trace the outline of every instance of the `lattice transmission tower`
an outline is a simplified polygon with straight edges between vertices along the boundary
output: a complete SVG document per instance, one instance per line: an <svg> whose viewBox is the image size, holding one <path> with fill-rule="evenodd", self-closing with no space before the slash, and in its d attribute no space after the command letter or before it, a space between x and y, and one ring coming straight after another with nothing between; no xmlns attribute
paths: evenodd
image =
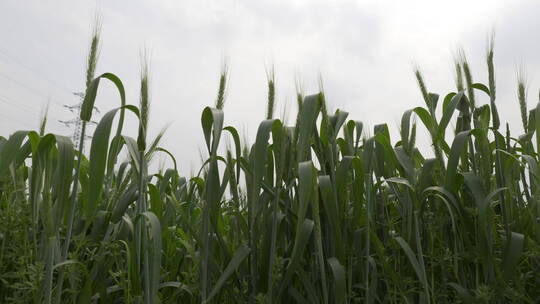
<svg viewBox="0 0 540 304"><path fill-rule="evenodd" d="M75 104L71 105L64 104L63 106L69 110L77 116L69 120L57 120L63 124L67 127L73 129L73 132L71 136L72 141L74 146L78 145L81 137L82 121L80 118L80 113L84 98L85 94L81 92L72 92L75 96L79 97L79 102ZM93 125L97 125L97 121L92 120L87 123L87 127ZM100 111L98 107L94 106L92 110L96 111L99 115ZM84 141L93 137L90 135L85 135Z"/></svg>

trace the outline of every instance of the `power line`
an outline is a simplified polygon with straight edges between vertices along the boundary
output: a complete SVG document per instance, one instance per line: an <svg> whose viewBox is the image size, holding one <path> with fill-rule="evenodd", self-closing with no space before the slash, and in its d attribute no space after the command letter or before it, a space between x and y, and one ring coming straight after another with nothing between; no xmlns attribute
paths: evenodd
<svg viewBox="0 0 540 304"><path fill-rule="evenodd" d="M20 120L11 116L7 115L4 113L0 112L0 115L8 119L9 120L14 121L32 129L33 129L37 128L35 126L31 126L31 124L27 121Z"/></svg>
<svg viewBox="0 0 540 304"><path fill-rule="evenodd" d="M9 76L2 73L0 73L0 76L11 81L16 84L17 84L23 88L24 88L29 92L37 96L42 97L46 97L46 95L41 92L40 91L25 84ZM54 104L60 107L62 107L62 104L57 102L53 101Z"/></svg>
<svg viewBox="0 0 540 304"><path fill-rule="evenodd" d="M62 90L66 92L63 93L71 93L71 90L70 90L64 86L46 76L27 65L16 57L5 51L5 49L0 48L0 54L2 54L6 57L11 59L13 63L15 63L33 73L37 76L50 83L57 87L57 88Z"/></svg>
<svg viewBox="0 0 540 304"><path fill-rule="evenodd" d="M43 114L43 112L31 108L21 103L18 103L4 96L0 96L0 101L4 101L3 102L19 108L20 109L24 111L31 112L41 118L41 117ZM52 118L53 119L57 119L57 116L51 115L49 111L47 114L47 116Z"/></svg>
<svg viewBox="0 0 540 304"><path fill-rule="evenodd" d="M0 96L0 101L4 101L3 102L19 108L25 111L33 112L34 113L38 113L38 112L35 108L31 108L27 106L22 103L17 103L6 98L7 97Z"/></svg>
<svg viewBox="0 0 540 304"><path fill-rule="evenodd" d="M63 104L53 101L53 104L63 108L66 108L76 114L75 118L68 120L64 120L54 119L70 128L72 125L74 128L72 136L72 142L77 143L81 136L81 130L82 122L80 118L80 112L84 98L84 93L75 93L42 74L38 72L4 50L0 48L0 53L12 60L12 62L21 66L63 91L71 93L79 97L80 101L76 104L72 105ZM1 76L24 88L29 92L41 97L45 96L43 93L33 87L27 85L27 84L17 80L6 74L0 73ZM22 105L13 104L6 99L2 98L2 100L6 101L12 105L22 107ZM90 121L89 124L98 124L94 121ZM91 136L85 135L84 139L91 138ZM99 114L99 109L94 106L94 108ZM26 109L32 112L36 113L35 110ZM18 121L18 120L11 117L10 119Z"/></svg>

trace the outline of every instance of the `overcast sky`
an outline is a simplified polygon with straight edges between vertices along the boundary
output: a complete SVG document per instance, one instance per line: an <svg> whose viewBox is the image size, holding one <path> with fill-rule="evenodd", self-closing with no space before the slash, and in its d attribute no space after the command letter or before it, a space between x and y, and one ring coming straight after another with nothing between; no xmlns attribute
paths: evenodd
<svg viewBox="0 0 540 304"><path fill-rule="evenodd" d="M102 20L102 41L97 73L110 72L117 74L126 86L128 103L138 104L140 52L147 49L151 64L151 95L150 136L154 136L164 125L170 124L163 145L175 154L181 166L181 174L187 174L199 165L199 151L204 146L199 114L205 106L214 104L223 57L229 58L230 77L225 108L226 125L233 125L250 139L254 137L259 123L266 114L266 68L274 64L277 86L276 116L280 116L286 106L290 124L295 112L295 78L300 79L306 94L317 92L319 75L322 75L330 110L341 109L350 112L349 118L364 121L368 126L388 122L394 141L397 140L397 126L403 111L423 104L412 73L415 63L423 70L429 91L444 95L454 89L453 54L461 46L472 64L474 81L486 82L485 56L487 36L495 28L496 40L495 55L499 106L502 120L512 122L512 131L519 132L521 128L515 90L516 67L523 63L527 71L529 88L529 109L536 105L540 80L540 1L534 1L349 1L254 0L110 1L37 1L1 0L0 8L0 135L7 136L17 129L37 129L42 108L50 100L48 132L67 134L72 132L57 121L73 119L73 115L61 104L75 104L77 99L71 92L83 90L85 63L93 21L97 10ZM103 112L119 105L118 97L110 85L105 85L96 102ZM126 133L135 136L136 127Z"/></svg>

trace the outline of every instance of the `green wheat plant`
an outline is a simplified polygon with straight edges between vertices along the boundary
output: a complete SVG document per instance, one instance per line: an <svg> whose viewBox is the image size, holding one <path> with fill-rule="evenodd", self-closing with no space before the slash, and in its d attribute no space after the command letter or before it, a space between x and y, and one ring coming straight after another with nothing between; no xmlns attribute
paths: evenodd
<svg viewBox="0 0 540 304"><path fill-rule="evenodd" d="M46 132L46 113L38 130L21 130L0 139L0 303L376 303L536 303L540 297L540 119L540 106L530 109L529 88L522 72L518 77L516 110L521 112L523 134L512 134L499 117L496 80L495 69L494 38L489 39L486 55L487 78L483 83L473 72L462 50L457 53L453 68L456 91L443 94L431 92L419 68L413 72L420 90L418 106L404 112L396 135L384 122L368 130L363 122L341 109L330 112L321 81L320 92L305 94L298 83L296 97L298 111L292 125L274 117L276 84L273 68L267 75L266 112L252 144L247 142L234 126L224 124L229 69L225 63L220 76L216 100L201 112L201 131L205 144L200 167L189 176L182 176L175 157L164 145L162 139L165 128L153 138L148 133L151 93L149 62L143 55L138 105L127 104L123 82L113 73L96 74L100 42L98 25L92 37L85 78L86 92L80 116L84 132L99 94L101 81L112 82L119 96L102 117L93 134L88 155L84 154L83 140L75 144L67 137ZM434 155L422 153L417 143L421 128L427 131ZM170 159L171 167L152 170L148 163L158 154ZM137 138L127 135L124 124L126 114L138 120Z"/></svg>

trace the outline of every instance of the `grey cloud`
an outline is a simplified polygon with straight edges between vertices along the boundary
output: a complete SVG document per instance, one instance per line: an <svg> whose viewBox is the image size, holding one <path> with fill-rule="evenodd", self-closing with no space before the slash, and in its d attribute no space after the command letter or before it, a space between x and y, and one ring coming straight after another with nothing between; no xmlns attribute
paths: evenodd
<svg viewBox="0 0 540 304"><path fill-rule="evenodd" d="M96 6L103 16L103 45L97 72L115 72L125 83L129 103L138 103L139 49L147 48L151 58L152 113L150 119L151 134L155 134L166 123L173 122L163 142L178 158L184 174L199 163L199 149L202 145L200 114L203 107L214 103L220 66L224 54L230 57L231 75L225 111L226 123L246 131L252 139L259 122L264 116L266 93L265 65L272 63L276 66L278 109L287 101L290 111L294 111L295 76L302 78L307 94L318 90L318 77L321 72L331 109L340 108L350 112L350 118L362 120L371 125L387 121L395 137L396 124L404 110L422 104L412 73L412 62L417 62L423 68L430 90L443 94L454 89L451 62L451 51L459 42L463 45L473 65L475 78L482 82L485 78L484 54L487 31L493 23L497 30L496 56L499 75L501 111L509 121L517 121L513 87L515 62L524 59L532 76L539 68L540 41L536 38L539 25L536 15L540 5L531 1L518 1L514 4L493 3L494 9L470 18L465 11L456 10L457 16L445 16L433 3L424 14L417 13L425 4L412 2L407 9L396 8L394 3L384 1L373 4L355 1L311 1L307 2L226 0L220 1L99 1L95 3L65 1L51 2L6 0L0 3L0 17L6 25L0 28L1 47L33 69L28 71L0 54L0 72L21 81L28 80L30 86L41 93L36 94L0 77L0 94L34 110L34 118L49 94L59 102L76 102L69 94L69 90L80 90L84 82L84 66L90 30ZM105 85L97 102L104 110L114 107L119 99L112 87ZM13 119L0 122L3 136L23 126ZM16 107L1 102L0 111L15 117L22 114L21 106ZM70 114L57 105L50 108L54 118L71 118ZM68 134L69 130L51 120L50 131ZM423 17L437 12L441 20ZM532 91L538 90L538 82L531 82ZM51 85L50 78L62 88ZM460 21L451 25L448 20Z"/></svg>

